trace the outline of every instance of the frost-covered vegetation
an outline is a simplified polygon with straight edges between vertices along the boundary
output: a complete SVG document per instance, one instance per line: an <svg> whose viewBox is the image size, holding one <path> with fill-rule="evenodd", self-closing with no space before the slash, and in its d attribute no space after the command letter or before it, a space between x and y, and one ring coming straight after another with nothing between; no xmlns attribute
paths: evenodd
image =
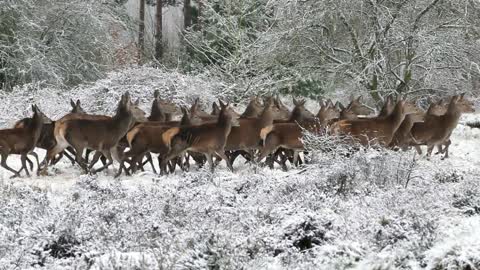
<svg viewBox="0 0 480 270"><path fill-rule="evenodd" d="M7 180L9 176L4 170L0 186L0 269L27 268L60 269L75 267L79 269L371 269L474 269L480 265L480 247L477 229L480 224L480 185L478 181L480 156L477 145L480 131L463 125L468 117L462 120L452 137L451 159L440 162L438 156L428 161L409 152L366 150L347 157L326 151L328 140L311 137L306 139L312 158L311 163L286 172L236 162L236 172L232 173L222 167L214 174L194 168L189 172L160 177L148 172L115 180L112 170L95 176L81 175L81 171L66 161L60 163L52 176ZM181 101L191 100L205 85L209 86L201 97L208 101L224 90L221 84L206 81L200 77L192 77L150 69L133 69L122 73L112 73L110 77L91 85L82 86L57 98L65 107L47 106L57 93L51 89L37 89L31 92L17 91L2 97L2 110L5 114L4 123L22 116L25 100L38 102L53 119L68 110L67 98L80 96L87 109L97 113L108 113L118 95L129 88L134 98L141 97L145 107L154 88L171 89L172 85L163 82L172 80L178 90L164 93Z"/></svg>
<svg viewBox="0 0 480 270"><path fill-rule="evenodd" d="M361 149L353 154L335 139L327 136L305 135L304 140L309 152L308 163L287 172L236 161L233 174L221 164L214 174L194 166L190 171L160 177L148 171L114 180L112 169L97 175L82 175L80 169L63 160L51 171L52 176L36 176L11 180L8 172L0 168L0 269L375 269L379 270L402 269L480 269L480 130L465 126L467 122L478 122L478 114L463 116L452 135L451 158L443 161L436 155L430 161L413 153L374 149ZM31 105L35 104L54 121L70 110L69 99L79 99L87 113L112 115L119 98L126 90L148 113L154 91L159 89L161 97L185 106L200 97L207 112L210 104L219 98L233 102L240 113L249 95L269 93L280 94L289 105L290 94L308 97L307 107L313 111L318 110L318 97L331 97L346 102L351 94L364 96L369 107L376 108L387 94L396 93L414 97L445 96L466 91L479 109L480 63L480 6L478 1L333 0L313 1L267 0L137 1L142 4L188 5L182 9L190 18L186 29L178 29L183 42L168 59L145 53L138 30L141 23L125 16L124 0L35 0L10 0L0 2L0 128L10 128L15 121L31 115ZM19 169L19 159L10 155L8 163Z"/></svg>

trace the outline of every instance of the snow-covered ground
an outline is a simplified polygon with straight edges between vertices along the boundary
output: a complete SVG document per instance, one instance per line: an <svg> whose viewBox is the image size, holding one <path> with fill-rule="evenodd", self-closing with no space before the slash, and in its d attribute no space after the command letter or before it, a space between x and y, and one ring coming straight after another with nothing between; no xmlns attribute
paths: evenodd
<svg viewBox="0 0 480 270"><path fill-rule="evenodd" d="M480 119L480 114L464 115L452 136L451 158L443 161L436 155L429 161L410 152L370 151L357 153L348 159L315 153L314 163L285 172L247 165L237 160L233 174L222 164L213 175L201 168L160 177L148 171L129 177L114 179L112 170L94 176L82 175L80 169L63 160L54 168L51 176L37 176L9 179L10 173L0 168L0 269L262 269L480 269L480 129L471 129L464 123ZM8 163L15 168L19 168L19 158L11 156Z"/></svg>

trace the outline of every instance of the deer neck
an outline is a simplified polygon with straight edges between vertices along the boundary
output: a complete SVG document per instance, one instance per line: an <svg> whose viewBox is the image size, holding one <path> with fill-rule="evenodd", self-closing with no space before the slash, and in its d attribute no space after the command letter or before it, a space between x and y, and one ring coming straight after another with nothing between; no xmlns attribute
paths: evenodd
<svg viewBox="0 0 480 270"><path fill-rule="evenodd" d="M263 128L265 127L273 124L274 116L272 110L269 108L265 109L264 109L258 121L259 128Z"/></svg>
<svg viewBox="0 0 480 270"><path fill-rule="evenodd" d="M225 115L224 113L220 113L217 124L217 128L218 127L224 130L224 134L226 138L227 137L231 130L232 126L232 117L230 116Z"/></svg>
<svg viewBox="0 0 480 270"><path fill-rule="evenodd" d="M118 138L119 139L123 137L131 128L135 123L133 116L131 112L118 112L112 119L112 124L111 128L112 130L112 134Z"/></svg>
<svg viewBox="0 0 480 270"><path fill-rule="evenodd" d="M37 118L32 118L32 120L28 128L33 136L34 140L34 144L36 144L38 141L41 135L43 126L44 124L42 119L39 117Z"/></svg>
<svg viewBox="0 0 480 270"><path fill-rule="evenodd" d="M386 119L391 126L390 126L392 135L397 129L398 129L404 120L406 115L403 110L403 108L401 105L397 104L394 109L390 116L386 118Z"/></svg>
<svg viewBox="0 0 480 270"><path fill-rule="evenodd" d="M257 117L259 113L258 112L258 111L253 104L250 103L242 114L241 116L242 118L253 117Z"/></svg>
<svg viewBox="0 0 480 270"><path fill-rule="evenodd" d="M444 123L447 128L455 128L458 123L462 113L458 108L458 107L452 104L444 115Z"/></svg>

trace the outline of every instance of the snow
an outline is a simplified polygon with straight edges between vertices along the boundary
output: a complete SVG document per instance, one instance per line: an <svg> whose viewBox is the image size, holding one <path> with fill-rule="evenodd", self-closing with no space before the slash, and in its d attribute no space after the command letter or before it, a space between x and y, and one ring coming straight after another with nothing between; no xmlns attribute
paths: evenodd
<svg viewBox="0 0 480 270"><path fill-rule="evenodd" d="M115 179L113 170L93 176L83 175L80 169L63 160L47 175L9 179L10 173L0 169L0 269L222 269L458 269L467 265L474 269L480 268L480 195L480 149L479 145L480 129L473 129L463 124L479 118L479 114L464 115L452 136L451 157L445 161L436 156L429 160L417 156L413 164L413 151L408 153L372 150L345 158L316 153L315 162L286 172L245 164L240 160L235 163L235 172L228 171L222 162L215 174L193 166L192 171L159 177L148 171ZM6 112L2 121L6 123L25 115L22 94L14 92L11 97L4 94L0 112ZM76 94L85 102L87 111L95 107L101 83L117 91L111 78L91 86L83 86ZM68 103L63 107L47 106L46 94L38 90L33 99L42 105L47 114L57 117L67 110ZM411 178L406 188L405 168L412 164ZM19 158L11 156L7 162L15 168L19 168ZM154 86L134 94L147 98ZM74 96L73 91L58 98ZM202 79L195 79L199 86L203 84ZM42 158L45 152L38 151Z"/></svg>

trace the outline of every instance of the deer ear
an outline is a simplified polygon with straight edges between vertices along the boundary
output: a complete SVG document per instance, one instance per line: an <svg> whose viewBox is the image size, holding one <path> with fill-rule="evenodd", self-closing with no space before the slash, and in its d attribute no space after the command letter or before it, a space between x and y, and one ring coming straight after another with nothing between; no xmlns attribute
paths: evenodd
<svg viewBox="0 0 480 270"><path fill-rule="evenodd" d="M291 98L293 99L293 104L296 106L298 106L298 101L294 98L296 97Z"/></svg>
<svg viewBox="0 0 480 270"><path fill-rule="evenodd" d="M465 92L461 94L460 97L462 99L464 99L465 93Z"/></svg>
<svg viewBox="0 0 480 270"><path fill-rule="evenodd" d="M362 102L363 98L363 97L361 94L357 99L358 102Z"/></svg>
<svg viewBox="0 0 480 270"><path fill-rule="evenodd" d="M76 106L75 102L71 99L70 98L70 103L72 107L75 107Z"/></svg>
<svg viewBox="0 0 480 270"><path fill-rule="evenodd" d="M159 90L155 90L154 93L154 98L157 99L160 97L160 91Z"/></svg>
<svg viewBox="0 0 480 270"><path fill-rule="evenodd" d="M137 98L137 99L134 104L135 106L139 106L140 104L140 98Z"/></svg>
<svg viewBox="0 0 480 270"><path fill-rule="evenodd" d="M219 103L222 109L227 107L227 105L226 105L222 102L223 101L219 99Z"/></svg>
<svg viewBox="0 0 480 270"><path fill-rule="evenodd" d="M81 104L81 101L78 99L77 98L76 105L78 108Z"/></svg>
<svg viewBox="0 0 480 270"><path fill-rule="evenodd" d="M32 104L32 110L35 114L36 112L36 105L34 104Z"/></svg>

